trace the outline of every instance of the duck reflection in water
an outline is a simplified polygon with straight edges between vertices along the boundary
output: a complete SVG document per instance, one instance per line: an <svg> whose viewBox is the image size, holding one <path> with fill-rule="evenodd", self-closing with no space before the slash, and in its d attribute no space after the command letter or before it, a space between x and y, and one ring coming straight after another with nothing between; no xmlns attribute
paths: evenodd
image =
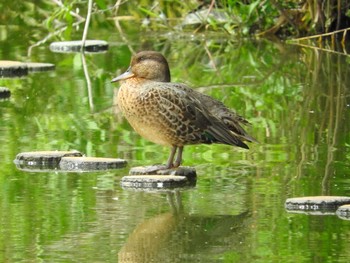
<svg viewBox="0 0 350 263"><path fill-rule="evenodd" d="M168 200L171 207L171 212L162 213L145 220L136 226L118 253L118 262L195 262L205 261L209 257L230 251L234 251L239 254L244 254L243 246L250 230L251 218L251 213L247 211L236 215L212 215L188 214L183 211L180 192L176 191L176 193L168 192Z"/></svg>

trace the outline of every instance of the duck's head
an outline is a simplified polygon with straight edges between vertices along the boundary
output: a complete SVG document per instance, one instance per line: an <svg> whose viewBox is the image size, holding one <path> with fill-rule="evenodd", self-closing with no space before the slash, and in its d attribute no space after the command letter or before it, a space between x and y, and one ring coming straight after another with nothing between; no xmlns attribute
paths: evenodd
<svg viewBox="0 0 350 263"><path fill-rule="evenodd" d="M166 60L162 54L158 52L152 51L141 51L132 57L130 65L126 72L117 77L111 80L114 82L131 78L138 78L155 81L162 82L170 82L170 72L168 64Z"/></svg>

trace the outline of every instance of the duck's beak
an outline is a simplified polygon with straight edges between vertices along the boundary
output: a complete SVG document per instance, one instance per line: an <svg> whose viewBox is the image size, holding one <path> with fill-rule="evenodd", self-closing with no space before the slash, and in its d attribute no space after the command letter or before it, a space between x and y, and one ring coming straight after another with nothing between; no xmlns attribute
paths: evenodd
<svg viewBox="0 0 350 263"><path fill-rule="evenodd" d="M111 82L116 82L122 80L124 80L130 78L134 76L134 73L132 73L131 68L130 66L127 70L127 71L115 78L113 78Z"/></svg>

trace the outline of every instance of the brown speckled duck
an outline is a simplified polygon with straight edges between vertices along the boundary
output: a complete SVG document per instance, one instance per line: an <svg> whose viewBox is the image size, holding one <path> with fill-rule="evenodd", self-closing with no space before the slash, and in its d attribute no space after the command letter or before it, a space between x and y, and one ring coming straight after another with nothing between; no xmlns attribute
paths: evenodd
<svg viewBox="0 0 350 263"><path fill-rule="evenodd" d="M182 153L185 145L205 143L206 144L219 143L242 147L248 149L248 147L243 141L251 142L256 141L241 127L249 122L229 109L222 103L206 95L196 91L183 84L170 82L170 73L168 63L162 54L152 51L142 51L132 57L130 66L126 72L112 80L112 82L120 81L121 85L117 97L118 106L135 131L145 138L155 143L172 147L170 155L164 169L175 168L179 167L182 161Z"/></svg>

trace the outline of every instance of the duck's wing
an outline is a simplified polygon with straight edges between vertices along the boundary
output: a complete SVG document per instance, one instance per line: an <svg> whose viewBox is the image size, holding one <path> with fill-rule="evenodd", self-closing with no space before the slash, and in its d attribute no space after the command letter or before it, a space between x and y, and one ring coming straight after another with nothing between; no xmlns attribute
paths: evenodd
<svg viewBox="0 0 350 263"><path fill-rule="evenodd" d="M163 117L161 121L167 121L169 126L173 127L178 135L187 143L221 143L238 146L244 148L249 148L242 140L252 141L244 136L245 132L237 120L233 119L234 115L228 111L224 114L224 109L228 110L224 105L208 96L201 93L197 92L183 84L171 83L159 83L159 85L153 85L148 89L148 93L156 94L158 98L158 109ZM229 125L230 121L235 123ZM233 131L230 126L235 127ZM229 120L224 120L230 118Z"/></svg>
<svg viewBox="0 0 350 263"><path fill-rule="evenodd" d="M250 123L244 118L232 110L228 108L221 102L205 94L199 92L192 89L192 92L195 93L195 97L198 97L201 102L210 112L214 116L220 119L228 128L232 132L242 140L250 142L258 142L246 132L242 126L243 125L250 125Z"/></svg>
<svg viewBox="0 0 350 263"><path fill-rule="evenodd" d="M198 92L192 90L191 95L192 101L195 101L195 105L199 110L201 117L207 120L209 124L205 133L209 138L214 137L214 142L224 143L226 144L233 145L248 149L249 147L243 142L244 140L251 141L244 138L246 133L237 120L232 118L236 116L230 112L224 105L210 97Z"/></svg>

